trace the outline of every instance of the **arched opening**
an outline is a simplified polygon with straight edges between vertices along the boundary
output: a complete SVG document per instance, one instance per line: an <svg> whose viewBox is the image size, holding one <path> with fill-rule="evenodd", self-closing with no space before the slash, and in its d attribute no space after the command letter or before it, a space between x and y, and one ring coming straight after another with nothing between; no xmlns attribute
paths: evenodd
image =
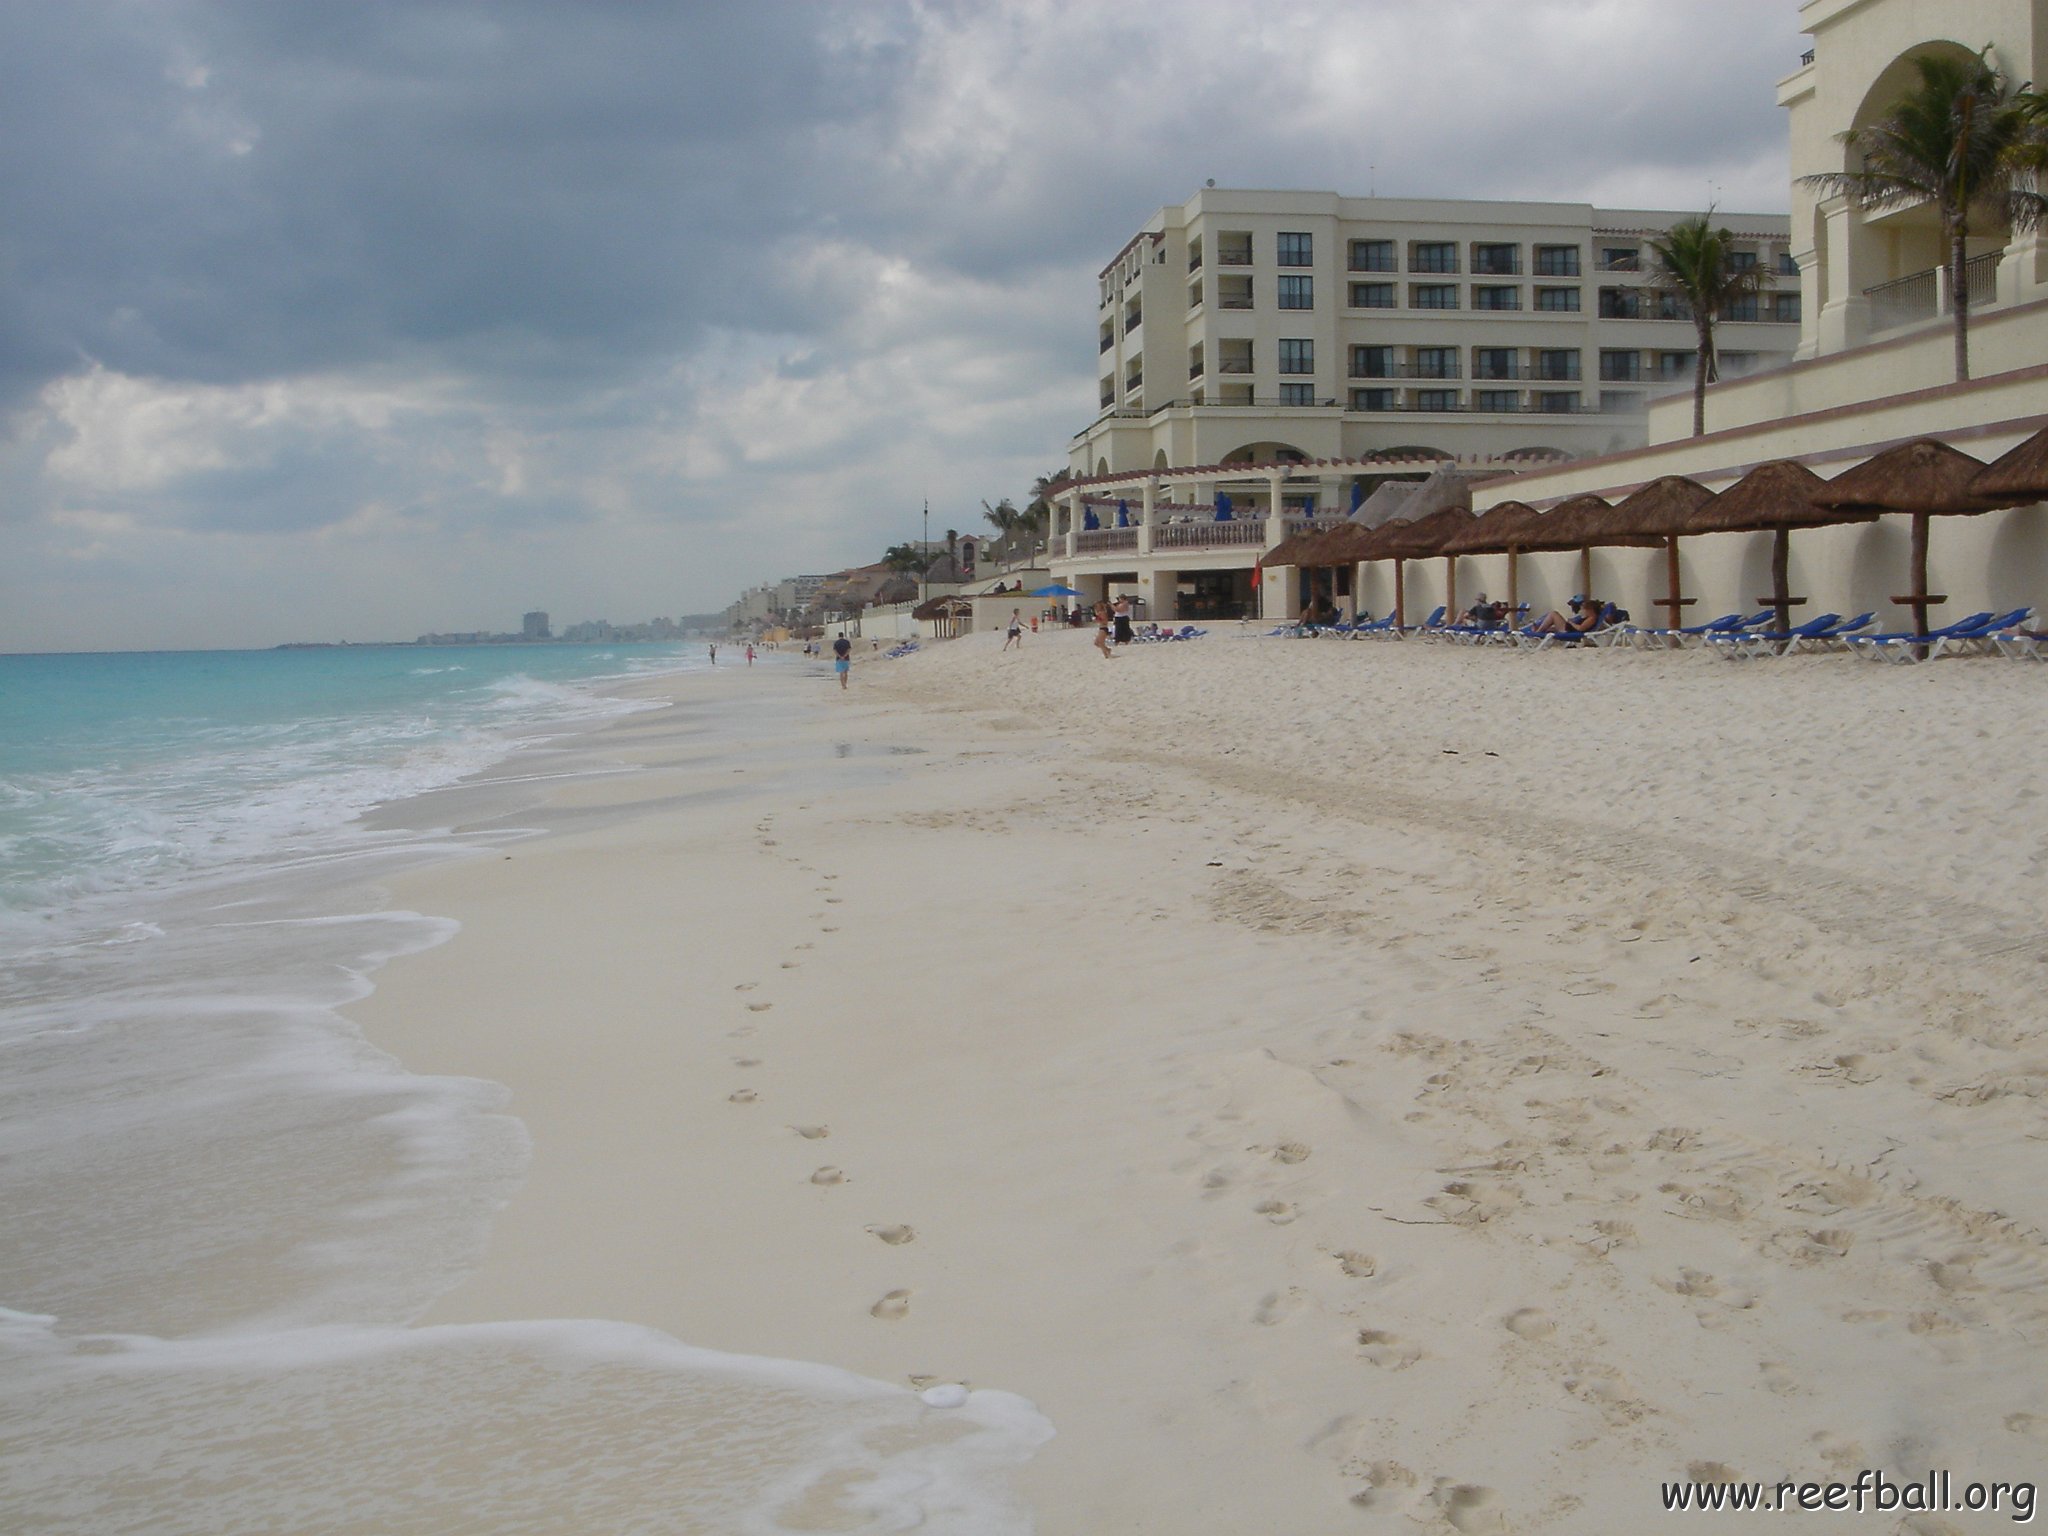
<svg viewBox="0 0 2048 1536"><path fill-rule="evenodd" d="M1230 465L1278 463L1283 464L1302 464L1308 461L1308 454L1294 445L1275 441L1260 441L1241 446L1224 455L1219 462Z"/></svg>
<svg viewBox="0 0 2048 1536"><path fill-rule="evenodd" d="M1457 456L1439 447L1424 445L1399 445L1374 451L1364 457L1372 460L1421 459L1450 460Z"/></svg>
<svg viewBox="0 0 2048 1536"><path fill-rule="evenodd" d="M1163 448L1155 452L1152 468L1156 471L1167 470L1170 466L1168 456Z"/></svg>

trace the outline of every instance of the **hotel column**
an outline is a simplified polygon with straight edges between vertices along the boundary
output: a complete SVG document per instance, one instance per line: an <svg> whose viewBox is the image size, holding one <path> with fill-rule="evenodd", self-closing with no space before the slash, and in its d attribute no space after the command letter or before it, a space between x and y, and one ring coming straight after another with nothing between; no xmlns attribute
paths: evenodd
<svg viewBox="0 0 2048 1536"><path fill-rule="evenodd" d="M1137 534L1137 553L1141 556L1150 555L1153 545L1153 530L1158 482L1154 479L1149 479L1143 484L1141 518Z"/></svg>
<svg viewBox="0 0 2048 1536"><path fill-rule="evenodd" d="M1856 209L1846 199L1835 198L1822 205L1826 224L1826 265L1828 296L1820 315L1819 336L1821 352L1830 354L1860 346L1867 340L1870 329L1870 304L1863 291L1873 267L1873 237Z"/></svg>

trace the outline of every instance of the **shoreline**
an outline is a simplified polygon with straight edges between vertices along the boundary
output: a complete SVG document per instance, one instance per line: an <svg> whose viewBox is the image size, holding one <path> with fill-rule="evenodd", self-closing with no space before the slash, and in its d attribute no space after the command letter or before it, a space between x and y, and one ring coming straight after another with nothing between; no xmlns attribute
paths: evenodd
<svg viewBox="0 0 2048 1536"><path fill-rule="evenodd" d="M1693 658L1483 657L1442 648L1210 641L1098 659L1083 636L1037 636L1006 657L978 636L874 668L728 747L673 740L671 710L624 717L590 739L644 760L638 774L558 785L513 857L406 873L395 900L463 922L453 943L389 967L350 1016L412 1070L502 1081L535 1141L529 1181L495 1222L485 1263L430 1310L427 1322L586 1315L649 1324L691 1345L835 1365L884 1381L962 1380L1031 1398L1058 1433L1013 1480L1045 1530L1318 1528L1343 1519L1454 1529L1633 1529L1663 1478L1892 1465L1906 1451L2009 1478L2048 1434L2026 1346L2048 1275L2025 1152L2035 1126L2022 1005L2038 978L2040 820L2016 781L1842 774L1871 733L1906 715L1936 761L1997 725L2021 762L2044 742L1996 664L1911 675L1783 664L1771 673ZM784 693L837 688L776 666L749 680ZM1892 941L1900 893L1943 918Z"/></svg>

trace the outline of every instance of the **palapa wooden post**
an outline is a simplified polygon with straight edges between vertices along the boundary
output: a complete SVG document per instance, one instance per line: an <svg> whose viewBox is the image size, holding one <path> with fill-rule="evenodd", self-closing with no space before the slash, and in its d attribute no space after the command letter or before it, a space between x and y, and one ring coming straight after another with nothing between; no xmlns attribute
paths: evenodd
<svg viewBox="0 0 2048 1536"><path fill-rule="evenodd" d="M1508 620L1512 624L1519 608L1518 593L1518 549L1510 545L1506 552L1508 576L1508 587L1507 608Z"/></svg>
<svg viewBox="0 0 2048 1536"><path fill-rule="evenodd" d="M1580 550L1580 586L1582 594L1588 597L1592 596L1591 571L1591 545L1588 544Z"/></svg>
<svg viewBox="0 0 2048 1536"><path fill-rule="evenodd" d="M1394 561L1395 602L1394 609L1394 629L1400 630L1405 628L1404 585L1404 561L1397 557Z"/></svg>
<svg viewBox="0 0 2048 1536"><path fill-rule="evenodd" d="M1678 535L1670 534L1666 538L1667 596L1653 600L1655 605L1667 608L1667 628L1678 629L1683 607L1692 605L1697 599L1682 596L1678 544Z"/></svg>
<svg viewBox="0 0 2048 1536"><path fill-rule="evenodd" d="M1456 555L1445 555L1446 563L1446 620L1455 624L1459 611L1457 598Z"/></svg>

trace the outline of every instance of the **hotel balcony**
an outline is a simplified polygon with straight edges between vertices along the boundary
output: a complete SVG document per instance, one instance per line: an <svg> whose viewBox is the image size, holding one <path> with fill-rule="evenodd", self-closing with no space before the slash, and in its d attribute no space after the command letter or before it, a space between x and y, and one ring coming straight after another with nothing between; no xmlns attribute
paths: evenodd
<svg viewBox="0 0 2048 1536"><path fill-rule="evenodd" d="M1870 326L1873 333L1924 323L1952 313L1946 294L1947 280L1945 267L1923 271L1864 289L1864 296L1870 303ZM2003 252L1991 251L1966 260L1964 271L1968 304L1973 311L1997 302L1997 271Z"/></svg>

